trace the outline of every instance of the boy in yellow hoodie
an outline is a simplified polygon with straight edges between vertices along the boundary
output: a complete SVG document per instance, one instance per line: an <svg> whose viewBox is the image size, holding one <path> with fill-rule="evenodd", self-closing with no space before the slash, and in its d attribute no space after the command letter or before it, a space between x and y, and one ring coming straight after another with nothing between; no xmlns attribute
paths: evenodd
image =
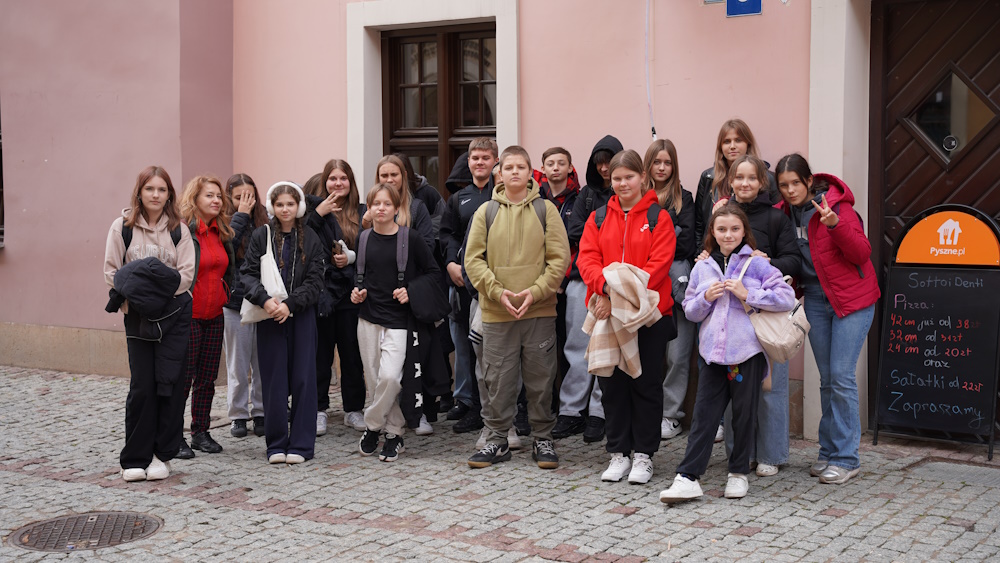
<svg viewBox="0 0 1000 563"><path fill-rule="evenodd" d="M484 378L490 404L483 412L485 425L490 431L485 447L468 460L470 467L480 468L511 459L507 436L513 421L520 379L526 389L529 419L534 440L532 456L540 468L558 468L558 459L550 434L556 420L551 411L553 383L557 372L556 335L556 293L564 277L570 258L568 238L557 207L540 197L539 188L533 178L529 154L521 147L514 144L500 154L501 182L495 187L492 200L477 210L470 223L465 258L467 276L478 292L483 322Z"/></svg>

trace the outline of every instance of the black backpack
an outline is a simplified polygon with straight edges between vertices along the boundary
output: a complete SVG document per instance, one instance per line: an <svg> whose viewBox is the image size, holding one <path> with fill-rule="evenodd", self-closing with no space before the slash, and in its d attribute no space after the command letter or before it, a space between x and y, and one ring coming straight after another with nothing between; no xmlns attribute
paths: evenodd
<svg viewBox="0 0 1000 563"><path fill-rule="evenodd" d="M658 203L654 203L647 209L647 220L650 233L653 232L658 221L659 214L662 209ZM595 223L599 232L607 214L607 204L595 210Z"/></svg>
<svg viewBox="0 0 1000 563"><path fill-rule="evenodd" d="M399 230L397 234L396 241L397 286L397 288L403 287L404 280L408 257L408 241L410 229L405 226L399 226ZM360 235L358 242L356 262L356 287L360 289L364 289L364 280L366 265L366 258L367 242L373 229L365 229Z"/></svg>

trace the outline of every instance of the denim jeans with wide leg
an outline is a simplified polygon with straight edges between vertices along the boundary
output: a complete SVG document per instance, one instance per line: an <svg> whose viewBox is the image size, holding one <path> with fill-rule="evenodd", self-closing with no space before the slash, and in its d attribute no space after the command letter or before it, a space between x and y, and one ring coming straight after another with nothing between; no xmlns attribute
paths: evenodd
<svg viewBox="0 0 1000 563"><path fill-rule="evenodd" d="M818 434L820 447L818 459L827 461L832 465L850 470L860 467L859 449L861 430L856 372L858 359L872 322L874 313L874 305L854 312L842 318L838 317L819 285L809 285L804 288L805 296L805 312L812 328L808 336L820 374L820 390L822 413Z"/></svg>

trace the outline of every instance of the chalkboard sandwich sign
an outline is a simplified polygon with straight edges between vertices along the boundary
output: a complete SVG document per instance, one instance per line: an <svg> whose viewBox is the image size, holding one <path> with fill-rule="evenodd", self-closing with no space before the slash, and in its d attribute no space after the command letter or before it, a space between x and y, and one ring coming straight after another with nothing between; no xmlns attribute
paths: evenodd
<svg viewBox="0 0 1000 563"><path fill-rule="evenodd" d="M992 459L994 439L997 432L998 372L1000 360L1000 229L990 217L971 207L950 204L930 208L910 220L893 249L886 286L882 328L874 444L880 432L946 440L989 444L988 457Z"/></svg>

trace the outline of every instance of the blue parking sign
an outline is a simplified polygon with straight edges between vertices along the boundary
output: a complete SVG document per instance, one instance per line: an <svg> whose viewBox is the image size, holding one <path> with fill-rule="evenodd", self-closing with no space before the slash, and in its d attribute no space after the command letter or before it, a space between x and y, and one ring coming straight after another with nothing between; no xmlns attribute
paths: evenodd
<svg viewBox="0 0 1000 563"><path fill-rule="evenodd" d="M727 17L743 16L750 15L760 15L762 12L762 0L727 0Z"/></svg>

